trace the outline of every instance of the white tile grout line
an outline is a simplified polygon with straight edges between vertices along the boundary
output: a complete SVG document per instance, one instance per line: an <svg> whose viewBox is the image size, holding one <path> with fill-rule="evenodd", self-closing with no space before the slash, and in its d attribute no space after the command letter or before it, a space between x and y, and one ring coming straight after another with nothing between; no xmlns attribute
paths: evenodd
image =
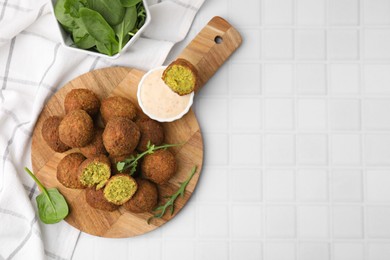
<svg viewBox="0 0 390 260"><path fill-rule="evenodd" d="M298 260L299 258L299 249L300 229L299 218L298 197L297 176L298 172L297 149L297 140L298 118L298 109L297 111L298 103L298 91L296 75L297 75L296 56L296 35L293 29L292 43L293 45L292 49L294 62L293 67L293 84L292 88L293 94L292 93L293 99L294 109L293 113L294 141L294 164L293 173L294 193L295 223L295 240L294 244L295 248L295 259ZM293 22L294 28L296 28L297 22L297 0L293 0Z"/></svg>
<svg viewBox="0 0 390 260"><path fill-rule="evenodd" d="M368 249L367 251L368 243L368 224L367 201L367 183L366 158L364 157L365 141L365 137L367 133L363 132L365 121L364 123L363 102L364 98L363 93L365 92L364 79L364 67L365 63L363 59L365 58L364 47L365 47L364 42L365 30L360 27L359 36L359 82L360 98L361 102L360 111L360 119L361 127L362 131L360 141L361 139L361 147L362 159L361 163L362 167L361 173L362 183L361 187L362 197L362 202L361 207L363 211L362 214L362 221L361 225L363 225L362 229L363 235L362 241L364 245L363 250L364 259L368 259ZM359 12L360 16L360 23L361 27L364 22L363 14L364 2L363 0L359 0L360 8Z"/></svg>
<svg viewBox="0 0 390 260"><path fill-rule="evenodd" d="M233 206L231 193L229 192L232 185L232 170L230 166L230 162L232 161L232 134L231 128L232 130L232 121L229 115L227 119L227 123L228 143L228 160L227 164L228 168L226 172L228 174L227 179L227 190L228 188L227 197L228 195L227 202L227 208L228 214L227 218L228 224L227 226L228 230L228 259L230 259L232 254L232 250L231 241L233 236L232 233L232 225ZM228 113L226 114L231 115L232 91L230 81L227 81L227 89L228 105L227 107ZM229 67L227 68L229 76L231 74L231 65L229 61L225 64ZM230 13L231 8L231 1L227 0L227 5L228 13Z"/></svg>
<svg viewBox="0 0 390 260"><path fill-rule="evenodd" d="M264 169L265 161L265 135L261 133L260 141L261 139L261 150L260 157L261 163L260 161L261 169L260 167L261 175L261 219L261 228L260 226L262 242L261 249L261 253L262 259L266 259L265 256L266 247L264 242L266 241L266 216L267 212L265 194L265 178L266 174ZM265 106L263 98L259 98L260 104L260 129L263 130L265 126ZM265 91L264 76L264 64L260 64L260 87L259 85L260 90L259 92L262 97ZM260 60L264 59L263 58L263 36L261 32L259 36L260 38L259 40L260 46L259 45ZM261 1L260 6L261 21L260 26L264 25L264 16L265 18L264 12L265 8L264 5L264 1Z"/></svg>
<svg viewBox="0 0 390 260"><path fill-rule="evenodd" d="M265 245L266 237L266 220L267 208L265 188L266 184L266 173L264 168L265 162L265 135L261 133L261 152L260 156L261 164L260 162L261 168L261 212L261 234L262 244L261 253L262 259L266 259L265 254L266 256L266 243ZM264 78L265 80L264 74L265 76L264 69L264 65L265 64L261 63L260 68L260 93L259 91L261 97L265 94L265 85ZM261 119L260 117L261 132L265 127L265 112L266 114L264 100L259 98L261 108L260 113ZM264 12L265 8L264 5L264 1L261 1L260 5L260 9L261 19L260 26L264 25L264 16L265 18ZM261 32L259 36L260 37L259 41L260 45L259 47L260 57L261 62L263 58L263 46L262 42L263 40L263 36Z"/></svg>
<svg viewBox="0 0 390 260"><path fill-rule="evenodd" d="M260 26L252 25L243 25L235 26L237 29L242 30L252 30L256 29L261 30L281 30L285 29L298 30L350 30L358 30L362 28L365 29L390 29L390 22L388 25L378 24L370 24L348 25L337 24L317 25L291 25L286 24L274 25L271 24L267 25L258 25ZM324 8L327 9L327 6Z"/></svg>
<svg viewBox="0 0 390 260"><path fill-rule="evenodd" d="M250 169L263 169L263 167L265 171L270 170L285 170L294 168L295 166L294 164L274 165L266 165L266 166L262 164L249 165L241 164L235 164L230 166L233 168ZM332 165L328 167L332 170L351 170L355 169L362 170L372 169L379 170L385 170L389 171L390 169L390 165L371 165L367 166L351 165ZM327 164L299 164L299 168L302 169L313 169L311 170L320 169L324 169L328 168ZM225 167L222 165L218 165L217 164L208 166L210 168L218 168L222 169Z"/></svg>
<svg viewBox="0 0 390 260"><path fill-rule="evenodd" d="M329 259L334 259L334 252L332 244L332 240L334 236L333 231L333 202L331 199L331 189L332 185L330 175L331 177L332 147L332 139L329 133L332 133L331 124L330 106L331 84L330 80L329 58L328 29L326 29L325 36L325 45L326 69L325 73L326 77L327 97L326 108L327 130L328 133L327 138L327 155L328 159L327 176L327 188L328 196L327 198L329 203L328 206L328 230L329 240L328 247ZM329 29L329 1L326 1L326 24Z"/></svg>
<svg viewBox="0 0 390 260"><path fill-rule="evenodd" d="M328 203L328 247L329 259L334 259L334 253L332 245L332 240L334 236L333 231L333 206L331 198L331 189L332 185L330 175L331 177L332 145L330 133L332 132L331 126L330 104L331 87L331 83L329 80L331 75L330 74L329 63L330 65L328 37L329 27L330 1L326 1L325 7L326 9L326 21L325 21L327 28L325 31L325 51L326 65L325 69L326 69L325 73L326 77L326 91L327 95L326 108L327 130L327 157L328 162L327 169L327 181Z"/></svg>
<svg viewBox="0 0 390 260"><path fill-rule="evenodd" d="M232 253L232 251L231 240L233 236L232 233L232 215L233 209L232 204L232 197L230 192L228 192L228 203L227 207L228 213L227 219L228 223L228 258L229 260ZM228 152L229 150L227 166L228 165L229 167L232 160L232 136L231 132L232 126L232 121L230 117L228 116L227 121L227 125L228 127L227 131L229 136L228 139ZM228 82L228 115L232 114L231 113L231 103L232 97L230 85ZM226 173L228 174L227 179L228 191L230 191L232 180L231 167L230 166ZM231 67L229 63L228 64L228 71L230 71ZM229 3L230 5L230 0Z"/></svg>
<svg viewBox="0 0 390 260"><path fill-rule="evenodd" d="M293 59L285 59L287 58L281 59L274 58L272 59L250 59L246 58L248 59L242 59L233 61L229 61L230 63L235 65L238 64L265 64L263 63L272 64L296 64L294 63L303 64L322 64L326 63L327 59L326 58L320 59L319 58L313 59L299 59L297 58L295 62ZM347 58L343 59L329 59L329 64L346 64L359 63L359 58ZM367 64L380 64L389 65L390 61L387 59L382 59L364 58L364 63Z"/></svg>

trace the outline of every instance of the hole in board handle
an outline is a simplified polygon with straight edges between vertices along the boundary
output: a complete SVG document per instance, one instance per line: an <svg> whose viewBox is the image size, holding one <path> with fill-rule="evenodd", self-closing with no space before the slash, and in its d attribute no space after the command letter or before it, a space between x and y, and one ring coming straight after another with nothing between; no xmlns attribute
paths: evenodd
<svg viewBox="0 0 390 260"><path fill-rule="evenodd" d="M223 42L223 38L220 36L216 36L214 39L215 43L220 44Z"/></svg>

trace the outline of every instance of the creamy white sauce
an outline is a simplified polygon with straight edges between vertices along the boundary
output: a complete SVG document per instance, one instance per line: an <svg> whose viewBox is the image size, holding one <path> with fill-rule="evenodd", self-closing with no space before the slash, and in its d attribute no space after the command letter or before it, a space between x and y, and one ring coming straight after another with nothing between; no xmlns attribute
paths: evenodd
<svg viewBox="0 0 390 260"><path fill-rule="evenodd" d="M164 68L162 68L154 71L145 78L142 84L140 94L141 101L144 108L150 114L157 118L166 119L175 117L185 111L189 104L191 100L191 94L181 96L172 91L164 82L161 78Z"/></svg>

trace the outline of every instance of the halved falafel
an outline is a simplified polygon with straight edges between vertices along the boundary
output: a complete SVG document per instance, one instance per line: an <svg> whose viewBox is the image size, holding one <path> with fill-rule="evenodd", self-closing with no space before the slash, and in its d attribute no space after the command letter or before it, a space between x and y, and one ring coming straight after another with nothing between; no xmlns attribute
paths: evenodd
<svg viewBox="0 0 390 260"><path fill-rule="evenodd" d="M63 185L68 188L77 189L82 189L86 187L81 183L78 173L78 168L86 158L80 153L72 153L67 155L58 163L57 168L57 180Z"/></svg>
<svg viewBox="0 0 390 260"><path fill-rule="evenodd" d="M57 116L52 116L48 118L43 122L41 133L43 138L49 147L56 152L60 152L61 153L66 151L70 149L70 147L61 141L59 137L59 126L62 120L62 118Z"/></svg>
<svg viewBox="0 0 390 260"><path fill-rule="evenodd" d="M118 156L132 153L138 144L140 136L140 132L138 127L133 121L128 118L124 117L115 117L109 120L103 133L103 142L106 149L110 155L115 157Z"/></svg>
<svg viewBox="0 0 390 260"><path fill-rule="evenodd" d="M143 118L138 120L137 119L136 123L139 128L141 135L137 148L138 151L142 152L147 150L147 145L149 141L151 145L152 144L157 145L161 145L164 141L164 130L161 123L158 122L149 118Z"/></svg>
<svg viewBox="0 0 390 260"><path fill-rule="evenodd" d="M78 169L78 173L80 181L84 186L89 187L96 185L96 189L102 188L107 182L111 175L111 169L110 160L104 155L100 155L95 157L87 159L80 165Z"/></svg>
<svg viewBox="0 0 390 260"><path fill-rule="evenodd" d="M158 202L158 190L156 184L148 180L139 178L136 180L138 187L136 192L130 200L123 204L124 208L134 213L140 213L152 211L156 206Z"/></svg>
<svg viewBox="0 0 390 260"><path fill-rule="evenodd" d="M91 116L92 116L96 115L99 111L100 105L100 101L96 94L92 91L88 89L73 89L67 94L65 98L64 103L65 112L68 113L71 111L80 109L85 111Z"/></svg>
<svg viewBox="0 0 390 260"><path fill-rule="evenodd" d="M180 58L173 62L165 69L163 73L162 78L166 85L170 87L174 92L180 95L184 95L189 94L194 91L197 91L199 87L198 76L198 72L194 65L190 62L184 59Z"/></svg>
<svg viewBox="0 0 390 260"><path fill-rule="evenodd" d="M113 211L119 208L119 206L112 203L108 202L104 196L103 189L96 190L93 186L92 188L87 188L86 191L85 195L86 201L90 206L96 209L107 211Z"/></svg>
<svg viewBox="0 0 390 260"><path fill-rule="evenodd" d="M89 144L85 146L80 148L81 153L88 158L89 158L95 157L102 154L106 156L107 152L104 146L102 136L104 129L101 129L99 128L95 130L95 134L92 140Z"/></svg>
<svg viewBox="0 0 390 260"><path fill-rule="evenodd" d="M141 165L142 173L145 178L150 180L157 184L161 185L166 183L174 176L176 172L177 166L176 160L173 154L167 150L159 150L151 154L146 155L143 160Z"/></svg>
<svg viewBox="0 0 390 260"><path fill-rule="evenodd" d="M108 201L116 205L121 205L128 201L134 194L136 191L138 186L137 185L136 181L130 176L126 174L118 174L112 177L111 177L107 183L104 188L104 196L107 200Z"/></svg>
<svg viewBox="0 0 390 260"><path fill-rule="evenodd" d="M72 148L81 147L85 146L91 142L94 136L94 127L92 119L84 110L73 110L67 114L61 122L59 126L59 137L61 141Z"/></svg>
<svg viewBox="0 0 390 260"><path fill-rule="evenodd" d="M111 118L116 117L126 117L132 120L136 117L136 108L130 100L126 98L119 96L113 96L102 100L100 111L102 118L104 124L108 124L107 123Z"/></svg>

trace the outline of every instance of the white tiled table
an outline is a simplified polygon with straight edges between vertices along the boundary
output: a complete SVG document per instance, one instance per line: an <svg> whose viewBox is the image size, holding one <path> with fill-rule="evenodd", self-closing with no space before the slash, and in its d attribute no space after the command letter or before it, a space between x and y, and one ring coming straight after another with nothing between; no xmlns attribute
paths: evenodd
<svg viewBox="0 0 390 260"><path fill-rule="evenodd" d="M195 108L203 134L205 146L204 169L194 196L178 216L161 228L143 236L129 239L104 239L82 234L73 259L129 259L199 259L203 260L236 259L295 260L390 260L390 0L206 0L185 42L176 47L169 59L175 57L213 15L219 15L228 19L243 34L244 44L221 69L196 98Z"/></svg>

